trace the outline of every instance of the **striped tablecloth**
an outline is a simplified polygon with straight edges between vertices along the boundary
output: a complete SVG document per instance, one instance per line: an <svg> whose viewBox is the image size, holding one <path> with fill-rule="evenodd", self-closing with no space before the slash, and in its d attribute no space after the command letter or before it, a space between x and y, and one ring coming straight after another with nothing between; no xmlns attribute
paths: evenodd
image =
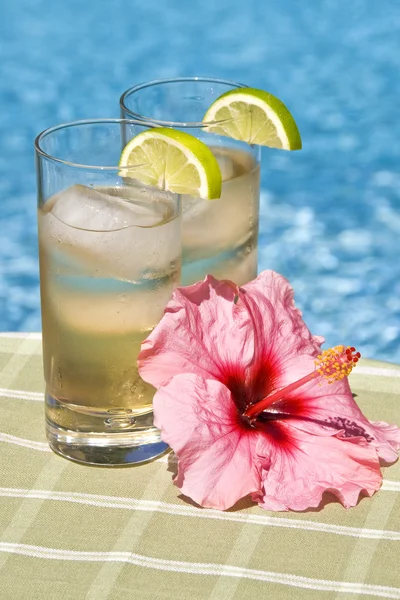
<svg viewBox="0 0 400 600"><path fill-rule="evenodd" d="M254 600L258 599L339 600L362 598L400 598L400 463L384 470L383 488L371 499L364 498L355 509L346 510L330 499L321 510L301 513L268 513L244 501L238 510L226 512L200 509L181 497L171 481L171 455L144 466L108 469L79 466L59 457L49 450L44 437L43 388L40 335L36 334L1 334L0 339L0 600L129 600L134 599L147 600ZM359 404L370 419L400 422L400 366L364 360L350 377Z"/></svg>

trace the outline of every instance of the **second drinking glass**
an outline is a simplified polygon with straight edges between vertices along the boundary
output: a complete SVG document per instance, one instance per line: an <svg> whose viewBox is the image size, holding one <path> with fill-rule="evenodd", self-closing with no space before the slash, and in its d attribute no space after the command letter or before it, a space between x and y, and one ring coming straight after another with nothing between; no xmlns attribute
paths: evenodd
<svg viewBox="0 0 400 600"><path fill-rule="evenodd" d="M188 285L202 279L209 273L220 279L230 279L240 286L257 276L257 256L259 215L260 151L259 147L208 132L208 126L202 120L209 106L224 93L244 86L232 82L203 78L181 78L154 81L129 88L120 99L122 117L150 121L159 126L183 130L200 139L210 147L217 159L221 169L223 182L221 198L216 200L204 200L187 196L182 196L182 213L183 219L182 242L183 246L182 285Z"/></svg>

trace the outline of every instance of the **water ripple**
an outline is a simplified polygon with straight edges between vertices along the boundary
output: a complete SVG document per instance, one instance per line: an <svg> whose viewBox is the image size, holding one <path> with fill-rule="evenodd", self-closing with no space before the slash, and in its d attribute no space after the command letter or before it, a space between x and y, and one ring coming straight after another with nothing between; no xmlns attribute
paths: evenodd
<svg viewBox="0 0 400 600"><path fill-rule="evenodd" d="M400 265L399 256L400 194L398 167L400 160L400 121L394 117L398 104L400 81L398 74L400 4L395 0L380 3L373 0L322 0L317 6L296 0L260 2L256 0L195 1L184 6L179 0L115 1L111 10L108 0L55 2L48 0L21 0L0 4L0 133L3 151L0 161L0 181L2 240L0 247L0 330L32 330L40 328L35 205L35 181L32 151L33 136L48 126L76 118L118 116L117 100L121 92L134 83L160 77L197 74L230 78L270 90L286 101L298 120L304 140L304 151L292 155L264 150L260 236L260 268L277 268L293 282L298 303L312 331L326 336L328 344L343 342L358 345L365 355L400 362Z"/></svg>

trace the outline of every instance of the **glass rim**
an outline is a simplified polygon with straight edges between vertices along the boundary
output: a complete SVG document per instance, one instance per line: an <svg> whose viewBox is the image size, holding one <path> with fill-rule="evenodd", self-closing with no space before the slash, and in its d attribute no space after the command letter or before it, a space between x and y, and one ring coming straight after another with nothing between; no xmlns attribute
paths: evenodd
<svg viewBox="0 0 400 600"><path fill-rule="evenodd" d="M112 165L114 166L103 165L105 166L76 163L51 155L41 147L41 143L47 136L59 131L74 127L89 125L112 124L117 124L138 125L142 127L154 128L154 122L147 122L147 120L114 118L97 118L95 119L89 119L77 120L60 124L47 128L38 134L34 141L34 148L38 156L50 161L55 162L70 167L98 171L131 171L134 169L143 167L145 165L126 166Z"/></svg>
<svg viewBox="0 0 400 600"><path fill-rule="evenodd" d="M216 125L226 123L227 119L209 122L190 122L168 121L160 120L150 116L141 115L128 108L124 101L130 96L141 90L159 85L175 83L204 82L221 84L229 86L232 88L245 88L250 86L234 81L217 78L196 76L194 77L186 77L164 78L141 83L129 88L123 92L120 98L120 108L134 119L141 119L145 121L162 126L184 128L206 128L211 124Z"/></svg>

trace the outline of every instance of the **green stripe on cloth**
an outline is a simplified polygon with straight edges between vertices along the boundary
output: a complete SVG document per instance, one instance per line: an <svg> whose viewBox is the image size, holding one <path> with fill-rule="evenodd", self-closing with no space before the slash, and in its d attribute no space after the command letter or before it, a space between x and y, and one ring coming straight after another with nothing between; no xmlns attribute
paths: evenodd
<svg viewBox="0 0 400 600"><path fill-rule="evenodd" d="M43 383L39 334L0 334L0 598L7 600L52 600L56 598L80 600L170 599L179 600L253 600L260 598L311 600L343 600L359 598L400 598L398 559L400 552L400 464L384 469L383 489L371 499L363 498L355 508L346 511L327 494L322 510L299 513L268 513L244 499L235 510L223 512L201 509L184 499L170 481L177 462L169 455L145 465L126 469L88 468L65 460L53 454L48 447L44 436ZM352 389L361 408L371 420L400 421L400 366L363 360L351 376Z"/></svg>

